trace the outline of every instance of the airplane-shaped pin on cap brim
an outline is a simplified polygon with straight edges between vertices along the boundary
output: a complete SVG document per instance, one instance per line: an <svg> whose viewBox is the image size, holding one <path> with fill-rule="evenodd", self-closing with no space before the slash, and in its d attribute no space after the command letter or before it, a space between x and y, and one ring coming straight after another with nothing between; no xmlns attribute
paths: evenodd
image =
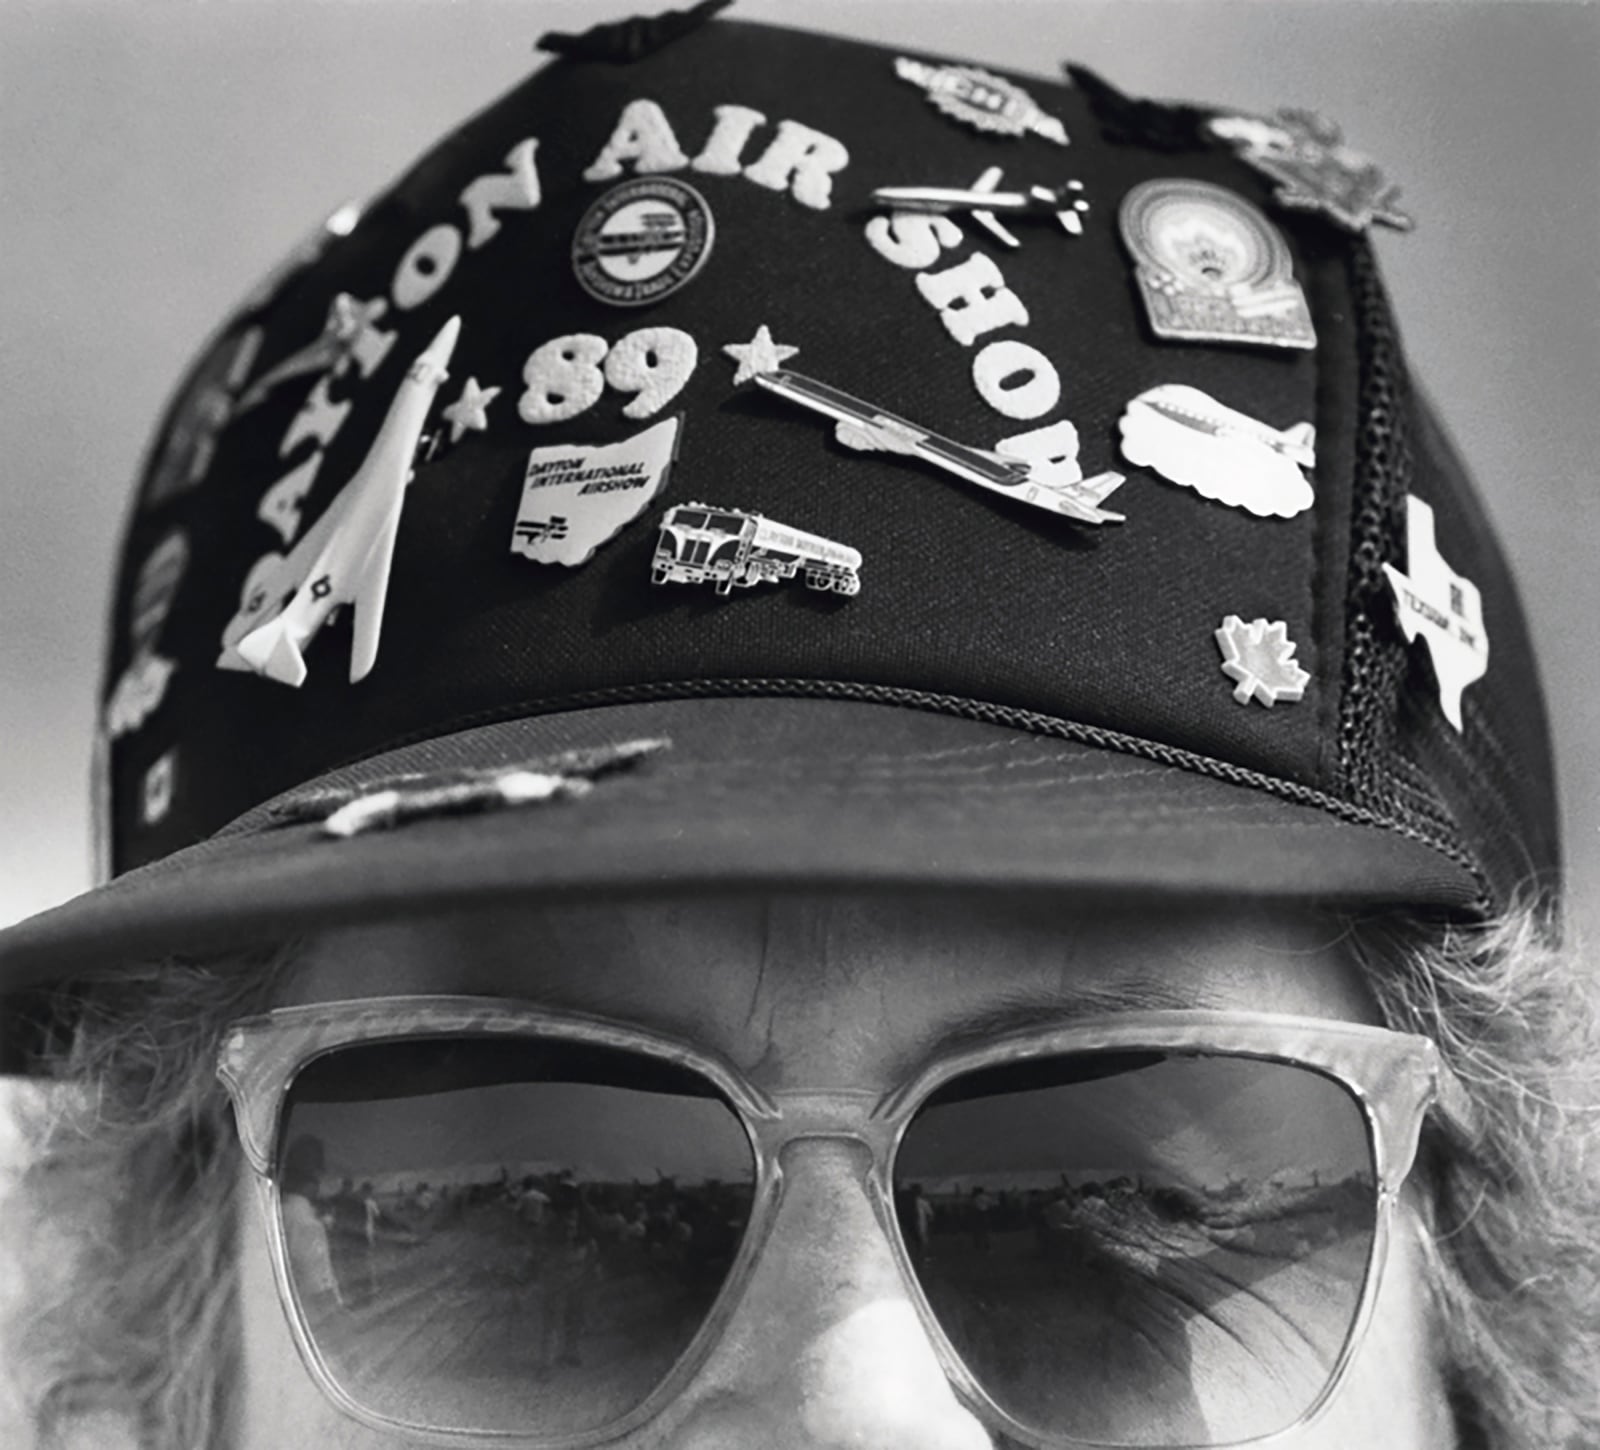
<svg viewBox="0 0 1600 1450"><path fill-rule="evenodd" d="M1013 457L959 443L865 402L830 385L788 369L778 368L756 373L753 380L764 389L835 420L838 442L861 451L886 451L916 457L982 488L1088 524L1122 522L1124 516L1099 508L1100 502L1125 481L1124 476L1110 471L1085 480L1060 465Z"/></svg>
<svg viewBox="0 0 1600 1450"><path fill-rule="evenodd" d="M970 188L930 186L878 187L873 192L874 200L895 210L939 214L964 212L1008 247L1020 246L1016 236L997 219L996 212L1026 219L1054 217L1069 234L1083 235L1082 214L1089 206L1081 197L1082 183L1073 181L1058 189L1035 185L1024 191L1001 191L997 189L1002 173L999 167L989 167Z"/></svg>
<svg viewBox="0 0 1600 1450"><path fill-rule="evenodd" d="M281 578L293 581L278 613L252 629L218 659L218 667L249 670L299 688L308 674L303 648L339 607L351 606L355 617L349 679L354 683L364 678L375 664L400 513L426 416L442 382L460 331L460 318L452 318L410 367L362 464L283 564Z"/></svg>

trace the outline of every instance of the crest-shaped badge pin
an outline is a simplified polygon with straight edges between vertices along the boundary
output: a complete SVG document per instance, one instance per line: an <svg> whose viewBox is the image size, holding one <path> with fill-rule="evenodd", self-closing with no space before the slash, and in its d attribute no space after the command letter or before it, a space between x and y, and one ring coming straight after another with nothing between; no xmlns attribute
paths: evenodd
<svg viewBox="0 0 1600 1450"><path fill-rule="evenodd" d="M1282 109L1271 119L1249 116L1220 116L1205 122L1210 133L1232 144L1246 162L1277 183L1276 201L1294 209L1319 211L1352 232L1361 232L1375 222L1399 230L1411 230L1414 221L1397 206L1399 190L1370 158L1343 145L1340 127L1310 111Z"/></svg>
<svg viewBox="0 0 1600 1450"><path fill-rule="evenodd" d="M574 567L581 564L643 512L663 488L677 452L680 418L674 415L619 443L596 445L557 445L536 447L530 451L521 501L513 531L511 551L536 562Z"/></svg>
<svg viewBox="0 0 1600 1450"><path fill-rule="evenodd" d="M1011 81L970 65L934 65L902 57L894 61L897 76L924 89L930 102L943 113L964 124L994 134L1020 137L1031 132L1065 147L1070 142L1061 120L1044 112L1026 91Z"/></svg>
<svg viewBox="0 0 1600 1450"><path fill-rule="evenodd" d="M1258 209L1225 188L1189 179L1155 179L1135 186L1123 200L1119 216L1122 237L1136 264L1136 276L1153 332L1160 338L1187 342L1204 341L1309 349L1317 342L1307 302L1295 277L1287 244Z"/></svg>

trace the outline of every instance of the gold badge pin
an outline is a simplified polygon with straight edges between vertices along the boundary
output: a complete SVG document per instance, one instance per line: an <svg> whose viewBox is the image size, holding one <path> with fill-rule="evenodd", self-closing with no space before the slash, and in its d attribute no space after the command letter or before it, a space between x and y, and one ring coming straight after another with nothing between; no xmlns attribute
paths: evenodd
<svg viewBox="0 0 1600 1450"><path fill-rule="evenodd" d="M1314 348L1316 337L1306 299L1295 277L1287 244L1259 209L1223 187L1188 179L1158 179L1139 184L1124 198L1119 216L1122 237L1136 264L1136 275L1153 333L1168 341L1241 343L1301 349Z"/></svg>

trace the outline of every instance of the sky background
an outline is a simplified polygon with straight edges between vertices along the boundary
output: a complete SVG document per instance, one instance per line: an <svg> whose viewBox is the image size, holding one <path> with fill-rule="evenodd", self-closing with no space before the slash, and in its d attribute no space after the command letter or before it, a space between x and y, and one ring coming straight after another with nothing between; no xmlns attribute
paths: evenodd
<svg viewBox="0 0 1600 1450"><path fill-rule="evenodd" d="M536 35L630 12L634 4L471 0L0 0L0 432L7 450L0 516L0 926L64 899L91 884L87 764L110 566L126 498L152 422L211 325L334 206L380 187L440 134L526 73ZM742 0L737 12L1037 71L1072 56L1134 93L1222 101L1256 112L1296 103L1323 110L1400 182L1417 231L1376 237L1411 355L1473 467L1521 580L1556 722L1575 922L1592 941L1600 924L1600 712L1594 461L1600 456L1600 290L1595 281L1600 230L1600 5L1277 0L985 0ZM0 1441L21 1444L0 1411Z"/></svg>

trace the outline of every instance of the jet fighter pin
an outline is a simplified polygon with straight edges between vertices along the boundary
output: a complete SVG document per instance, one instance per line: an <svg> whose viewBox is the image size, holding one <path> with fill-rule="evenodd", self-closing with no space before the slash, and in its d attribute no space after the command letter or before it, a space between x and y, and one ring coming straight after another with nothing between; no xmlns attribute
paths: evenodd
<svg viewBox="0 0 1600 1450"><path fill-rule="evenodd" d="M299 688L308 673L302 649L342 605L354 610L354 637L349 674L352 683L363 679L375 664L400 513L426 415L442 382L460 330L460 318L452 318L412 365L400 386L367 456L353 476L289 555L276 562L271 579L260 581L226 633L218 668L252 671Z"/></svg>
<svg viewBox="0 0 1600 1450"><path fill-rule="evenodd" d="M278 386L299 377L340 374L354 360L365 378L384 360L398 334L381 330L375 324L387 312L388 301L380 298L364 302L346 293L338 293L331 302L321 335L283 360L255 380L239 401L239 412L247 411L263 401Z"/></svg>

